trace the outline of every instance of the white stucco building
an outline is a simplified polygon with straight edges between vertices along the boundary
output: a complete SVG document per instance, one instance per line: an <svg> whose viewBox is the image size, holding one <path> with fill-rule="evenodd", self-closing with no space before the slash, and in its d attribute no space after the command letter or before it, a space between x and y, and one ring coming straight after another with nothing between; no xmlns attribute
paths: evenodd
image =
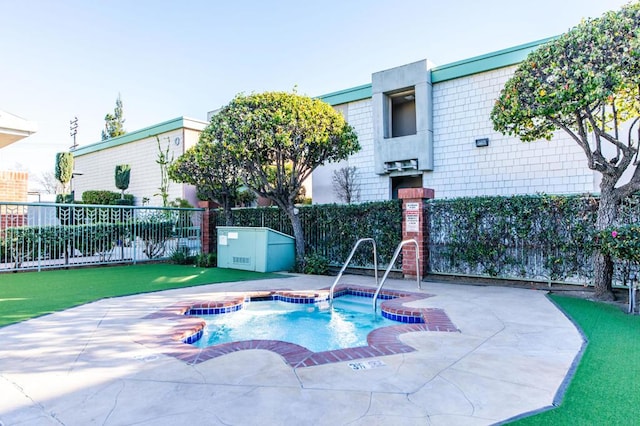
<svg viewBox="0 0 640 426"><path fill-rule="evenodd" d="M465 196L531 194L539 193L562 194L598 192L599 175L588 169L584 151L567 135L559 131L552 141L543 140L525 143L516 138L505 136L493 130L490 114L501 89L527 54L551 38L440 66L435 66L425 60L372 74L372 83L319 96L342 113L357 132L362 149L341 163L327 164L313 172L313 203L339 202L332 187L333 171L342 167L357 167L361 196L359 201L374 201L395 198L399 188L422 187L435 189L436 198L449 198Z"/></svg>
<svg viewBox="0 0 640 426"><path fill-rule="evenodd" d="M114 175L116 165L129 164L131 168L130 185L126 192L134 195L135 205L141 205L144 197L148 199L148 205L161 207L163 198L159 195L161 183L161 170L157 162L159 153L158 140L160 141L160 147L164 152L169 146L169 159L176 159L190 147L196 144L202 131L209 123L191 118L179 117L114 138L81 147L73 150L75 175L72 181L77 200L83 192L89 190L97 190L120 191L116 188ZM189 185L170 182L168 193L170 202L181 197L197 207L195 187Z"/></svg>

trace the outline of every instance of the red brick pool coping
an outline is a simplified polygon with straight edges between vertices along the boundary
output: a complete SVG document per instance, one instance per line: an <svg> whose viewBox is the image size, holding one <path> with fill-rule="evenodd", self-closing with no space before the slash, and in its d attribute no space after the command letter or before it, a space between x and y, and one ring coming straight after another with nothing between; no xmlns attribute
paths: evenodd
<svg viewBox="0 0 640 426"><path fill-rule="evenodd" d="M421 317L422 323L398 323L398 325L379 328L371 332L367 338L367 346L356 347L320 352L314 352L302 346L288 342L273 340L251 340L226 343L204 348L199 348L182 342L187 338L201 331L205 326L205 321L198 317L184 315L191 310L201 308L221 308L232 307L248 298L257 299L268 298L275 294L298 299L327 300L328 288L317 291L293 291L289 290L267 291L252 291L234 295L223 295L213 300L190 302L179 302L144 317L144 319L164 319L170 321L170 333L142 338L139 343L157 347L165 354L189 364L196 364L234 352L253 349L266 350L279 354L287 364L295 368L304 367L412 352L416 349L401 342L399 336L404 333L425 331L452 332L459 332L443 309L407 307L406 303L428 298L434 295L388 290L383 290L380 294L384 297L394 297L380 302L380 309L388 313L406 316ZM336 290L336 295L342 292L359 293L373 293L371 288L347 285L341 285Z"/></svg>

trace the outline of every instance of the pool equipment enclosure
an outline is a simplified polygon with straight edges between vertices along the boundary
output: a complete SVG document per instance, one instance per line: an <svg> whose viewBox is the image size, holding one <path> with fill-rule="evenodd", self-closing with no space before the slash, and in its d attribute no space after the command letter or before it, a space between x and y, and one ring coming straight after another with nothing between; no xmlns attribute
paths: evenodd
<svg viewBox="0 0 640 426"><path fill-rule="evenodd" d="M263 272L287 271L292 270L295 264L295 239L290 236L266 227L245 227L217 226L218 236L217 243L218 267Z"/></svg>

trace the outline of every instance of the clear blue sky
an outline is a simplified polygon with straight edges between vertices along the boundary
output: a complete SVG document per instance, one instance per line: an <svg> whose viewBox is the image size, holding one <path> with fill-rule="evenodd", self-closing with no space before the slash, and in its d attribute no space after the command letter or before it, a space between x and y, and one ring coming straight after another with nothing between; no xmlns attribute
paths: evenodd
<svg viewBox="0 0 640 426"><path fill-rule="evenodd" d="M236 94L297 88L300 94L315 96L369 83L371 73L426 58L440 65L560 34L575 25L584 17L597 17L607 10L620 8L627 0L456 0L444 1L422 0L225 1L203 0L179 1L153 0L0 0L0 109L38 123L38 133L0 151L0 169L29 170L32 176L53 169L55 153L70 148L69 120L78 116L77 143L85 145L99 141L106 113L112 112L119 92L123 100L126 131L132 131L181 116L205 120L207 112L224 105Z"/></svg>

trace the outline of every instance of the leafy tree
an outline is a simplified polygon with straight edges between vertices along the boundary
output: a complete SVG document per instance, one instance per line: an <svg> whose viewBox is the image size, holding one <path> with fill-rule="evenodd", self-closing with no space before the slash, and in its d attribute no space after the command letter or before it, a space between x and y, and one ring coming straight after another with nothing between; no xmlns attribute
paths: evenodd
<svg viewBox="0 0 640 426"><path fill-rule="evenodd" d="M640 189L640 170L637 159L638 149L638 125L640 118L640 3L633 3L619 10L606 13L601 18L585 20L565 34L549 42L530 54L517 68L502 90L490 115L496 131L519 137L522 141L551 140L555 131L563 130L584 150L589 168L602 174L600 189L601 194L596 226L601 231L616 222L620 202ZM611 257L598 251L594 259L594 278L596 297L603 299L613 299L611 283L613 272ZM633 173L628 183L620 180L627 168Z"/></svg>
<svg viewBox="0 0 640 426"><path fill-rule="evenodd" d="M360 186L358 172L356 167L344 167L337 170L334 170L332 178L333 189L338 199L348 204L350 204L355 201L359 201L360 195Z"/></svg>
<svg viewBox="0 0 640 426"><path fill-rule="evenodd" d="M73 154L69 152L60 152L56 154L55 175L55 179L61 183L63 192L67 190L67 185L71 180L73 175L74 159Z"/></svg>
<svg viewBox="0 0 640 426"><path fill-rule="evenodd" d="M113 114L109 113L105 114L105 128L102 132L102 140L105 140L124 135L126 132L124 128L124 124L125 120L123 117L123 106L120 94L119 93L117 98L116 103Z"/></svg>
<svg viewBox="0 0 640 426"><path fill-rule="evenodd" d="M247 95L240 94L213 116L207 130L213 139L219 141L238 167L242 168L245 184L258 195L271 200L286 213L291 222L296 242L296 258L301 267L304 262L304 236L295 201L304 181L316 167L326 162L339 161L360 149L356 134L339 113L322 101L293 93L275 92Z"/></svg>
<svg viewBox="0 0 640 426"><path fill-rule="evenodd" d="M115 184L117 188L121 190L121 199L124 199L124 192L129 186L130 180L131 166L127 164L123 164L121 165L116 165L115 170Z"/></svg>
<svg viewBox="0 0 640 426"><path fill-rule="evenodd" d="M240 178L240 170L233 162L227 150L218 142L214 140L209 126L201 134L198 143L190 148L169 167L169 176L173 181L191 184L196 186L199 197L216 202L222 205L227 226L233 225L232 207L239 201L243 184Z"/></svg>

